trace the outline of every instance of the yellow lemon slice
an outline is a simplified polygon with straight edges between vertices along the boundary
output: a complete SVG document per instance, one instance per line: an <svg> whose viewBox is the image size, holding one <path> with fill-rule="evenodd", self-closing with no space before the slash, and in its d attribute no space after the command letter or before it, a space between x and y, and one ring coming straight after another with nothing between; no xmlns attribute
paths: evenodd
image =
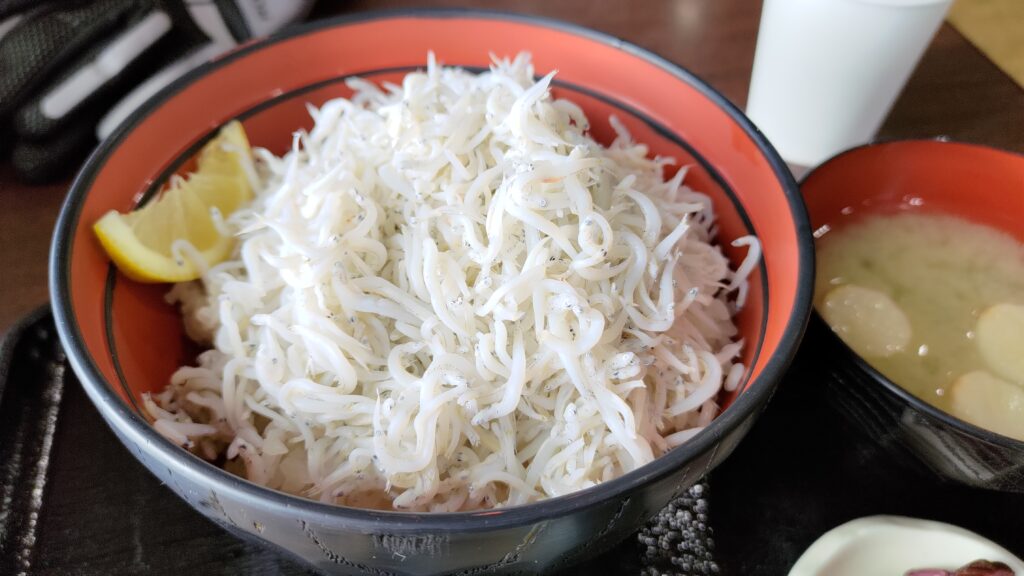
<svg viewBox="0 0 1024 576"><path fill-rule="evenodd" d="M126 276L141 282L182 282L199 278L206 268L221 262L231 255L235 239L222 233L215 222L215 212L225 217L252 198L250 175L252 168L251 150L244 131L238 122L232 122L220 130L217 136L203 147L197 161L197 169L185 179L177 179L153 201L130 213L108 212L94 224L93 229L101 244L115 264Z"/></svg>

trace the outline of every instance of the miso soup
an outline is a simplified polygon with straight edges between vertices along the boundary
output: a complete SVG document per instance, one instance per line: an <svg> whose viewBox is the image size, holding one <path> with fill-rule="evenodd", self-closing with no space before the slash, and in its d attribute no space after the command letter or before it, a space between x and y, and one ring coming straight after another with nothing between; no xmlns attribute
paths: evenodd
<svg viewBox="0 0 1024 576"><path fill-rule="evenodd" d="M816 309L840 337L865 360L890 379L927 402L977 425L1024 441L1024 244L1000 231L953 216L912 212L867 216L821 235L817 242Z"/></svg>

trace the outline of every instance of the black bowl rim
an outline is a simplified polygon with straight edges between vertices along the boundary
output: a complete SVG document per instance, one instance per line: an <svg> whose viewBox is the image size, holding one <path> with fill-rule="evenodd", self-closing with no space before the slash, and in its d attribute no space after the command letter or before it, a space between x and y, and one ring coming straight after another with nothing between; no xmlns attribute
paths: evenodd
<svg viewBox="0 0 1024 576"><path fill-rule="evenodd" d="M970 423L932 405L902 387L873 367L833 332L826 321L812 306L811 315L815 324L819 323L828 338L849 356L857 367L886 390L916 410L968 436L976 438L985 442L1024 454L1024 441L1003 435ZM990 153L994 152L1024 158L1024 154L987 145L955 140L945 136L940 136L933 138L906 138L880 139L839 152L807 172L800 180L801 195L804 196L804 187L812 176L823 170L829 169L834 162L842 160L845 156L856 153L863 153L866 149L897 147L926 143L930 144L949 145L972 148Z"/></svg>
<svg viewBox="0 0 1024 576"><path fill-rule="evenodd" d="M181 76L142 105L94 150L72 184L60 214L53 237L49 267L52 304L58 332L72 364L88 394L114 430L145 446L166 466L172 465L202 486L228 493L259 508L288 516L300 514L329 524L369 530L411 531L415 530L486 531L533 524L632 493L645 485L678 472L704 452L718 449L719 443L767 401L793 359L806 328L811 312L814 272L813 243L808 215L792 173L760 130L733 103L688 70L638 46L608 34L557 19L492 10L457 8L380 10L313 21L238 48ZM105 379L83 345L70 300L68 263L81 202L95 172L124 137L154 110L192 82L251 52L267 49L284 40L355 23L408 17L431 19L460 18L509 21L553 29L614 47L664 70L708 98L744 130L767 160L782 188L795 229L798 264L796 295L780 341L761 373L739 397L701 433L687 443L635 471L587 489L533 503L496 510L447 513L419 513L359 509L318 502L251 483L186 452L156 432L151 425L129 409Z"/></svg>

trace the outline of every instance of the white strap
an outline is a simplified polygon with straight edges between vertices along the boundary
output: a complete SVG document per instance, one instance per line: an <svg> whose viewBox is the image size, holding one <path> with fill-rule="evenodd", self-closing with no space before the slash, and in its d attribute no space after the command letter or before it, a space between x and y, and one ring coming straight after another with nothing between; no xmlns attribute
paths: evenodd
<svg viewBox="0 0 1024 576"><path fill-rule="evenodd" d="M5 36L22 20L23 16L22 14L16 14L1 22L0 23L0 41Z"/></svg>
<svg viewBox="0 0 1024 576"><path fill-rule="evenodd" d="M208 0L199 1L191 0L185 3L189 15L197 26L216 44L234 44L235 40L226 24L218 7L212 2Z"/></svg>
<svg viewBox="0 0 1024 576"><path fill-rule="evenodd" d="M130 63L171 29L172 23L170 17L162 11L154 11L123 33L99 53L95 59L78 70L43 96L40 106L42 114L51 119L59 119L72 110L89 96L122 71Z"/></svg>
<svg viewBox="0 0 1024 576"><path fill-rule="evenodd" d="M236 0L236 4L250 31L252 36L256 37L268 35L290 23L302 20L307 15L313 4L312 0Z"/></svg>

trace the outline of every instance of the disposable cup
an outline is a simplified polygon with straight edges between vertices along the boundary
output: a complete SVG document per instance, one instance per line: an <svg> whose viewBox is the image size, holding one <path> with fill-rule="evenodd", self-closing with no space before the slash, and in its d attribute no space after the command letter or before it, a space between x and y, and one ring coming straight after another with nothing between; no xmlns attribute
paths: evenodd
<svg viewBox="0 0 1024 576"><path fill-rule="evenodd" d="M876 134L887 114L941 23L953 0L764 0L746 113L766 135L787 162L805 167L817 165L838 152L868 141Z"/></svg>

